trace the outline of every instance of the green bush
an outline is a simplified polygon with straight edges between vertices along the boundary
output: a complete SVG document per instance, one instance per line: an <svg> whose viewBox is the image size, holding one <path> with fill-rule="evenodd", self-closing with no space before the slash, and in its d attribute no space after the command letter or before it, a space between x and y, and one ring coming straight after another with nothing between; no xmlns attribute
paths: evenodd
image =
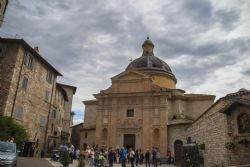
<svg viewBox="0 0 250 167"><path fill-rule="evenodd" d="M10 117L6 117L0 116L0 140L5 141L6 141L13 137L14 138L14 142L19 146L22 142L27 141L29 138L29 136L24 127L16 122L11 118Z"/></svg>

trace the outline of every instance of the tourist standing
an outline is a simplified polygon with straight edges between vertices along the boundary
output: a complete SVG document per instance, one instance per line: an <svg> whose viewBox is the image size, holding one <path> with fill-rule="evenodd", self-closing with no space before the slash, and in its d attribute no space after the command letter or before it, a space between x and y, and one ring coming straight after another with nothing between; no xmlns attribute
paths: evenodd
<svg viewBox="0 0 250 167"><path fill-rule="evenodd" d="M144 155L141 149L140 151L140 157L139 155L140 159L140 164L142 164L144 160Z"/></svg>
<svg viewBox="0 0 250 167"><path fill-rule="evenodd" d="M74 144L70 144L69 150L70 160L71 164L73 162L73 158L75 149L73 145Z"/></svg>
<svg viewBox="0 0 250 167"><path fill-rule="evenodd" d="M157 167L157 153L156 148L153 148L152 153L152 158L154 166L155 167Z"/></svg>
<svg viewBox="0 0 250 167"><path fill-rule="evenodd" d="M150 167L150 153L148 149L147 150L145 154L145 159L146 167L148 167L146 166Z"/></svg>
<svg viewBox="0 0 250 167"><path fill-rule="evenodd" d="M109 167L113 167L113 165L115 157L115 152L113 148L110 148L108 154Z"/></svg>
<svg viewBox="0 0 250 167"><path fill-rule="evenodd" d="M134 161L135 153L133 149L131 147L129 153L129 158L131 165L131 167L134 167Z"/></svg>
<svg viewBox="0 0 250 167"><path fill-rule="evenodd" d="M135 159L136 165L137 167L140 159L140 154L138 148L135 152Z"/></svg>
<svg viewBox="0 0 250 167"><path fill-rule="evenodd" d="M91 148L91 154L90 152L91 156L91 166L94 166L95 162L94 161L94 155L95 153L93 148Z"/></svg>
<svg viewBox="0 0 250 167"><path fill-rule="evenodd" d="M126 162L127 152L125 148L124 147L121 151L121 161L122 167L126 167Z"/></svg>
<svg viewBox="0 0 250 167"><path fill-rule="evenodd" d="M95 167L98 167L99 165L99 151L97 150L95 150L94 157L94 163Z"/></svg>

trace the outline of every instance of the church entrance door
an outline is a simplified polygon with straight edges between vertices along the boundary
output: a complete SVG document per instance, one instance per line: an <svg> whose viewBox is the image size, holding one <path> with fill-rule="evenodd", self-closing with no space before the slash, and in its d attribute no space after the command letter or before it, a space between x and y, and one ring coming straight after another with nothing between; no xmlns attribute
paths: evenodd
<svg viewBox="0 0 250 167"><path fill-rule="evenodd" d="M135 134L124 134L124 148L128 149L132 147L134 150L135 148L135 142L136 138Z"/></svg>
<svg viewBox="0 0 250 167"><path fill-rule="evenodd" d="M180 163L182 158L182 150L183 144L181 140L176 140L174 144L174 149L175 157L175 161L176 163Z"/></svg>

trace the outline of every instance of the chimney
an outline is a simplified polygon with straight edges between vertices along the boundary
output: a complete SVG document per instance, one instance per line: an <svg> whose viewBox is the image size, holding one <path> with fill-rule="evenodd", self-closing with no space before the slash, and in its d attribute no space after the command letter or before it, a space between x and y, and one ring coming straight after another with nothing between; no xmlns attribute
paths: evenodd
<svg viewBox="0 0 250 167"><path fill-rule="evenodd" d="M39 47L37 46L35 46L34 49L38 54L39 52Z"/></svg>

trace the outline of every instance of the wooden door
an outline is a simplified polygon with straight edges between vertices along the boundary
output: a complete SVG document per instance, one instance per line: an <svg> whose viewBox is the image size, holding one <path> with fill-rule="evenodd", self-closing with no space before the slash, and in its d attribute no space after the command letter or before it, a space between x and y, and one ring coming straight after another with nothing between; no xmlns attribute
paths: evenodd
<svg viewBox="0 0 250 167"><path fill-rule="evenodd" d="M181 140L176 140L174 144L175 159L176 164L177 163L180 163L182 158L182 150L183 144Z"/></svg>
<svg viewBox="0 0 250 167"><path fill-rule="evenodd" d="M133 148L134 150L135 146L135 134L124 134L124 148L129 149L129 148Z"/></svg>

